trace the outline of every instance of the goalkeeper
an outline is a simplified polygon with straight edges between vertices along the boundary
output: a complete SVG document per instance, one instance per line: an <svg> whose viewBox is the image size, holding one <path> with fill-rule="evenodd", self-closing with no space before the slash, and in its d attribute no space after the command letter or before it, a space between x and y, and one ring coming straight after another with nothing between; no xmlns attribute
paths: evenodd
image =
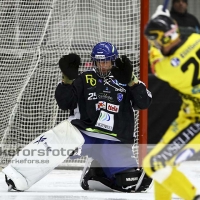
<svg viewBox="0 0 200 200"><path fill-rule="evenodd" d="M84 72L78 76L78 70L80 63L80 57L73 53L62 57L59 61L59 66L63 75L62 82L58 84L55 93L56 100L60 109L74 111L74 119L72 116L38 137L24 148L26 150L38 149L50 152L54 149L60 147L68 150L73 149L70 155L73 158L82 155L94 159L90 164L86 165L81 178L81 187L86 190L90 189L111 190L126 192L135 192L146 191L151 183L152 179L146 176L143 170L139 168L137 163L133 156L132 147L134 140L134 109L147 109L151 102L151 94L143 83L137 79L133 72L133 66L128 58L124 55L119 59L116 47L110 43L106 42L100 42L94 46L91 56L94 66L93 70ZM2 170L6 176L6 180L9 190L26 190L51 171L64 160L65 156L60 155L56 157L51 154L48 157L51 164L44 167L34 167L25 168L21 165L17 163L12 163ZM12 159L24 160L23 150ZM37 154L34 158L38 158Z"/></svg>
<svg viewBox="0 0 200 200"><path fill-rule="evenodd" d="M168 10L164 11L162 6L160 5L148 23L145 28L145 35L151 45L149 53L149 58L152 71L158 78L169 83L169 85L178 91L182 98L182 105L177 117L168 129L160 141L146 157L143 162L143 166L146 173L154 179L155 195L156 200L164 199L165 200L170 200L173 193L186 200L199 200L200 196L195 187L184 174L177 169L180 163L188 159L200 150L200 35L195 33L192 34L187 38L180 36L178 27L176 22L171 18Z"/></svg>
<svg viewBox="0 0 200 200"><path fill-rule="evenodd" d="M63 75L62 83L58 84L55 95L59 108L63 110L74 110L78 107L80 115L80 119L74 119L70 122L80 130L85 140L81 150L81 155L92 157L97 165L97 169L93 168L92 173L86 171L81 180L81 185L83 189L90 189L89 185L87 181L92 179L112 189L127 192L134 192L137 182L143 170L137 170L138 166L136 161L133 157L132 152L132 147L134 139L134 109L144 109L148 108L151 102L151 94L142 82L137 79L133 72L133 66L128 58L124 55L119 59L118 52L115 46L108 42L100 42L94 46L91 54L91 58L94 66L93 70L84 72L78 76L78 68L80 60L79 56L75 54L64 55L59 61L59 65ZM139 191L147 189L151 181L146 185L146 181L138 190Z"/></svg>

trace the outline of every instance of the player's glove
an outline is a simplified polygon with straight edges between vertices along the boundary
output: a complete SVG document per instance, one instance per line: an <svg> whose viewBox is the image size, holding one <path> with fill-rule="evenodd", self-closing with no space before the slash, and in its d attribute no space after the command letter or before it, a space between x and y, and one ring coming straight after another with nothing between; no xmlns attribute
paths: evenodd
<svg viewBox="0 0 200 200"><path fill-rule="evenodd" d="M116 67L112 68L111 71L111 72L113 75L120 83L127 84L130 86L131 86L135 83L138 83L138 79L137 78L133 73L133 65L132 65L130 60L124 55L120 58L115 59Z"/></svg>
<svg viewBox="0 0 200 200"><path fill-rule="evenodd" d="M78 74L78 70L80 63L80 59L79 55L78 55L74 53L69 53L71 54L65 55L59 60L59 67L63 75L62 80L65 84L71 84L73 80L73 79L77 78Z"/></svg>
<svg viewBox="0 0 200 200"><path fill-rule="evenodd" d="M160 15L164 15L168 17L170 17L170 13L168 9L165 9L165 11L163 11L163 5L159 5L156 10L154 14L152 15L151 19L153 19Z"/></svg>

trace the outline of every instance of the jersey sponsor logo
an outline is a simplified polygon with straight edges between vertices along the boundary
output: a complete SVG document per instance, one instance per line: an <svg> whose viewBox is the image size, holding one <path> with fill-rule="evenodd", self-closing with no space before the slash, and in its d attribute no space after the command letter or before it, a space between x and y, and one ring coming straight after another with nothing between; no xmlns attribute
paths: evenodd
<svg viewBox="0 0 200 200"><path fill-rule="evenodd" d="M96 110L105 109L106 109L106 102L104 101L99 101L96 105Z"/></svg>
<svg viewBox="0 0 200 200"><path fill-rule="evenodd" d="M118 81L119 80L113 79L112 78L112 82L117 85L120 86L127 86L127 84L123 84Z"/></svg>
<svg viewBox="0 0 200 200"><path fill-rule="evenodd" d="M111 93L111 92L107 86L104 91L103 89L104 94L105 93Z"/></svg>
<svg viewBox="0 0 200 200"><path fill-rule="evenodd" d="M117 99L120 103L121 102L123 98L123 94L121 93L117 93Z"/></svg>
<svg viewBox="0 0 200 200"><path fill-rule="evenodd" d="M118 80L112 79L108 78L110 79L104 79L104 85L106 85L106 84L110 86L116 90L114 91L125 92L126 92L126 89L119 85L117 81ZM114 84L111 84L111 80L112 82Z"/></svg>
<svg viewBox="0 0 200 200"><path fill-rule="evenodd" d="M108 94L101 93L99 94L98 95L98 99L102 99L112 102L113 101L113 97L106 95Z"/></svg>
<svg viewBox="0 0 200 200"><path fill-rule="evenodd" d="M91 86L95 86L96 84L96 79L94 79L92 75L86 75L86 83L89 83Z"/></svg>
<svg viewBox="0 0 200 200"><path fill-rule="evenodd" d="M105 129L111 131L113 130L114 122L114 115L112 114L110 114L102 110L101 111L99 117L95 125L97 127L101 127L99 128Z"/></svg>
<svg viewBox="0 0 200 200"><path fill-rule="evenodd" d="M169 144L159 144L162 146L163 145L163 148L157 154L157 155L151 157L151 164L153 171L158 167L158 163L160 163L161 167L165 166L165 162L166 162L175 157L181 152L186 145L187 144L188 144L199 134L200 130L200 123L195 123L190 125L179 133L176 137L172 138L168 143Z"/></svg>
<svg viewBox="0 0 200 200"><path fill-rule="evenodd" d="M200 41L200 40L197 40L196 42L188 47L186 47L188 48L179 55L183 58L189 54L195 47L199 45Z"/></svg>
<svg viewBox="0 0 200 200"><path fill-rule="evenodd" d="M179 66L180 62L180 59L178 58L173 58L173 60L172 58L170 62L172 66L175 67Z"/></svg>
<svg viewBox="0 0 200 200"><path fill-rule="evenodd" d="M112 104L108 103L107 106L107 110L113 112L118 113L119 111L119 105Z"/></svg>

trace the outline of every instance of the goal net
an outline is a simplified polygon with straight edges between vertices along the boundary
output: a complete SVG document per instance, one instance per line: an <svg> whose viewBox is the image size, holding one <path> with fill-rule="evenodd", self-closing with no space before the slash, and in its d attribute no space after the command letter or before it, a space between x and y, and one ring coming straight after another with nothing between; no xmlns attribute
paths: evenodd
<svg viewBox="0 0 200 200"><path fill-rule="evenodd" d="M116 45L118 49L119 55L125 54L133 61L135 74L139 77L140 71L139 65L140 53L140 0L127 0L123 1L117 0L56 0L0 0L0 36L1 40L0 53L0 80L1 84L0 95L0 166L8 165L9 161L19 148L23 147L42 133L50 129L69 116L68 112L58 109L54 96L55 89L58 83L61 79L61 75L58 65L60 57L71 52L79 54L82 60L80 71L88 70L91 66L90 55L93 46L98 42L103 41L107 41ZM135 120L135 132L136 138L134 148L135 157L138 157L138 137L139 113L136 111ZM85 158L74 160L67 159L64 165L71 166L78 166L83 165Z"/></svg>

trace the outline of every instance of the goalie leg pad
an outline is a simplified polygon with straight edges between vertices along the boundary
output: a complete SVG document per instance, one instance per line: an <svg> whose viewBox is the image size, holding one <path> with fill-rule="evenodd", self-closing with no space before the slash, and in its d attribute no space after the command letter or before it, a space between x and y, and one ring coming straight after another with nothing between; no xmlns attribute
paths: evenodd
<svg viewBox="0 0 200 200"><path fill-rule="evenodd" d="M32 186L35 183L40 180L49 173L67 158L69 157L70 153L74 151L76 148L80 148L84 143L84 139L82 135L78 129L72 125L69 121L65 120L53 128L38 137L25 147L16 155L12 159L9 165L2 170L5 175L13 181L17 190L26 190ZM31 152L31 155L25 156L25 152ZM47 162L41 162L45 160Z"/></svg>

